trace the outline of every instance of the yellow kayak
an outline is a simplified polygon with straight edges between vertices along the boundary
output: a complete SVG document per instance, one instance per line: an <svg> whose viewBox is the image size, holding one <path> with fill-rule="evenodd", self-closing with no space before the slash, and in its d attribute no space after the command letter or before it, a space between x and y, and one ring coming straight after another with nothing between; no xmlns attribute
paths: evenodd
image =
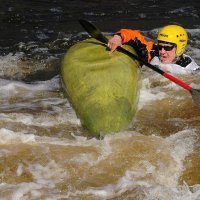
<svg viewBox="0 0 200 200"><path fill-rule="evenodd" d="M140 66L138 62L123 54L117 51L110 54L105 45L94 39L87 39L76 44L68 50L64 57L61 69L61 75L65 93L66 93L68 98L76 112L82 123L89 131L92 135L112 133L113 132L118 132L127 128L133 118L137 108L140 84ZM131 47L127 46L122 46L131 52L135 53Z"/></svg>

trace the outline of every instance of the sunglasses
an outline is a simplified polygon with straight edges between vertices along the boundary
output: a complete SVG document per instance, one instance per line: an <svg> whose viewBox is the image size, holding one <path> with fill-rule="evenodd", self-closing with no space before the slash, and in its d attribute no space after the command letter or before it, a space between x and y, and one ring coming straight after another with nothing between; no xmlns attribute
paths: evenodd
<svg viewBox="0 0 200 200"><path fill-rule="evenodd" d="M157 47L159 51L160 50L164 49L166 51L170 51L176 46L174 45L167 46L159 45L158 43Z"/></svg>

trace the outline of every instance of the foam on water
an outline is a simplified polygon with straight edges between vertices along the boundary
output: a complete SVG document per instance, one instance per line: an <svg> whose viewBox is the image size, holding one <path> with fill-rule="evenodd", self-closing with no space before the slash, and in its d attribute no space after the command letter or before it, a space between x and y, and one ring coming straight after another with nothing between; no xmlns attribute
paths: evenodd
<svg viewBox="0 0 200 200"><path fill-rule="evenodd" d="M98 148L98 156L96 157L92 152L88 152L75 154L69 159L65 160L68 162L55 161L53 158L49 157L49 161L45 164L35 162L27 164L29 165L27 166L21 163L16 170L16 175L20 176L24 171L28 170L32 175L34 181L29 183L11 184L1 183L1 191L6 188L6 191L13 191L12 194L11 199L27 199L31 193L31 198L46 196L44 192L48 188L48 196L53 199L58 199L62 197L70 197L82 195L92 195L94 199L99 198L107 199L122 196L128 191L137 190L142 190L146 200L157 199L168 199L177 200L182 199L186 200L190 196L192 200L198 200L196 198L200 193L198 186L194 186L195 191L189 188L186 183L183 185L179 185L178 180L183 170L183 162L186 156L192 152L196 136L196 130L187 130L181 131L164 139L157 136L146 136L133 132L123 132L120 134L107 136L101 141L94 139L88 140L84 137L75 136L75 140L72 141L68 140L63 141L62 139L45 137L45 138L36 137L32 134L15 133L9 130L1 129L0 132L1 144L17 143L38 144L36 143L58 145L61 149L65 146L73 146L77 148L82 148L91 147L97 150ZM76 191L72 193L69 190L66 195L57 196L56 187L57 184L67 181L73 175L69 173L65 163L70 163L76 165L78 170L80 165L86 165L88 162L90 167L83 170L99 166L97 170L101 171L101 163L110 160L111 163L116 164L117 160L113 160L117 155L116 149L115 145L119 146L119 142L126 143L129 141L129 149L134 148L142 142L150 152L141 151L137 165L134 167L134 163L124 171L124 175L118 178L117 182L107 184L101 187L91 187L88 185L85 190ZM41 147L49 155L51 147ZM155 154L157 154L156 161L151 160L155 155L151 155L152 149ZM125 155L128 152L124 151ZM141 167L135 167L138 165Z"/></svg>
<svg viewBox="0 0 200 200"><path fill-rule="evenodd" d="M36 91L34 92L42 91L42 90L47 92L48 91L52 91L57 90L60 88L59 81L59 76L56 76L50 80L44 81L37 81L30 84L25 83L21 81L17 81L2 79L0 79L0 89L1 95L4 95L4 97L8 97L14 95L20 94L20 91L25 91L27 95L28 94L31 94L29 93Z"/></svg>
<svg viewBox="0 0 200 200"><path fill-rule="evenodd" d="M17 64L20 58L22 57L23 53L18 53L15 55L14 55L11 53L7 54L9 55L4 56L0 56L0 67L1 65L0 77L3 77L5 74L5 72L10 75L18 71L18 66Z"/></svg>
<svg viewBox="0 0 200 200"><path fill-rule="evenodd" d="M167 96L166 93L165 93L161 91L159 92L158 90L157 93L155 88L152 89L154 89L153 92L151 87L150 89L150 85L149 78L145 77L147 78L143 78L142 83L141 89L140 92L139 103L138 108L139 110L150 101L154 101L159 99L159 100L163 99Z"/></svg>
<svg viewBox="0 0 200 200"><path fill-rule="evenodd" d="M178 185L178 179L182 173L183 167L183 162L186 156L192 152L193 147L195 140L196 135L195 130L186 130L177 133L159 142L163 143L156 150L157 152L162 151L161 148L170 150L170 154L174 161L173 165L170 167L174 166L175 169L166 167L165 164L167 164L165 160L157 160L159 167L154 166L150 161L146 160L141 160L140 164L144 166L144 171L140 169L135 171L132 168L126 171L123 177L119 178L116 184L109 184L105 186L97 188L90 188L86 190L86 194L91 194L95 196L98 196L104 199L107 199L122 196L126 191L131 191L135 189L141 188L144 193L143 199L150 200L157 199L164 200L162 199L181 200L181 199L188 200L188 196L192 200L197 200L200 194L200 189L196 186L192 186L199 189L193 191L193 190L188 187L186 183L183 185ZM144 178L148 175L153 176L153 180L149 181Z"/></svg>
<svg viewBox="0 0 200 200"><path fill-rule="evenodd" d="M35 138L34 134L25 134L21 132L14 132L10 130L3 128L1 128L0 131L0 143L1 145L6 144L18 143L20 142L24 143L35 142Z"/></svg>

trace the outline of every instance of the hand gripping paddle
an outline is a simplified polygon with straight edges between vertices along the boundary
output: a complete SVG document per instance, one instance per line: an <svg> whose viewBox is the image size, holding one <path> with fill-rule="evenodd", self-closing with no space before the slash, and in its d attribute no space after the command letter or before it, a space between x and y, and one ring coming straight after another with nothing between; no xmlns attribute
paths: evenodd
<svg viewBox="0 0 200 200"><path fill-rule="evenodd" d="M188 84L177 78L168 73L165 72L151 64L145 61L134 54L130 52L122 47L118 46L117 49L118 51L123 53L138 61L144 65L150 68L163 76L168 79L172 81L180 86L185 89L189 91L192 96L193 100L195 104L200 105L200 91L199 89L195 89L188 85ZM108 39L102 34L100 30L91 23L85 20L82 19L78 21L82 26L88 33L90 36L103 43L106 44L108 43Z"/></svg>

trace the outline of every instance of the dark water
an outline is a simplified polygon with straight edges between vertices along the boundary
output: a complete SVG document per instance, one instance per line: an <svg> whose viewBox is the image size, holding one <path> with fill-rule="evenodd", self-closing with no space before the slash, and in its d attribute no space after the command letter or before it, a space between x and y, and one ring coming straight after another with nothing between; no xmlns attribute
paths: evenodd
<svg viewBox="0 0 200 200"><path fill-rule="evenodd" d="M67 34L76 34L82 30L78 22L79 19L84 18L96 23L103 31L113 32L123 27L145 30L161 27L164 25L171 23L177 23L181 24L186 28L199 28L199 22L200 4L198 0L186 1L187 0L165 1L152 0L142 1L134 0L136 1L126 0L121 1L115 0L110 1L100 0L69 0L65 1L61 0L54 0L50 1L44 0L38 1L12 0L14 1L1 0L0 15L1 13L1 26L0 39L1 47L10 47L17 44L19 42L28 42L32 41L39 42L51 42L55 40L59 37L63 37Z"/></svg>
<svg viewBox="0 0 200 200"><path fill-rule="evenodd" d="M42 1L14 0L0 0L0 126L0 200L55 200L74 199L95 200L105 199L164 200L200 200L200 177L199 173L200 161L200 109L192 102L191 94L152 71L144 68L138 111L131 125L124 131L106 136L103 140L87 137L88 133L83 127L66 98L64 98L60 84L60 67L63 56L72 45L88 36L77 21L83 18L92 22L101 29L103 33L111 34L123 27L139 29L150 39L155 39L158 29L165 24L176 23L183 25L187 29L189 36L189 42L187 51L200 65L200 4L198 0L188 1L182 0L168 1L150 0L146 1L116 0L62 0ZM200 88L199 74L192 76L179 77L196 88Z"/></svg>

